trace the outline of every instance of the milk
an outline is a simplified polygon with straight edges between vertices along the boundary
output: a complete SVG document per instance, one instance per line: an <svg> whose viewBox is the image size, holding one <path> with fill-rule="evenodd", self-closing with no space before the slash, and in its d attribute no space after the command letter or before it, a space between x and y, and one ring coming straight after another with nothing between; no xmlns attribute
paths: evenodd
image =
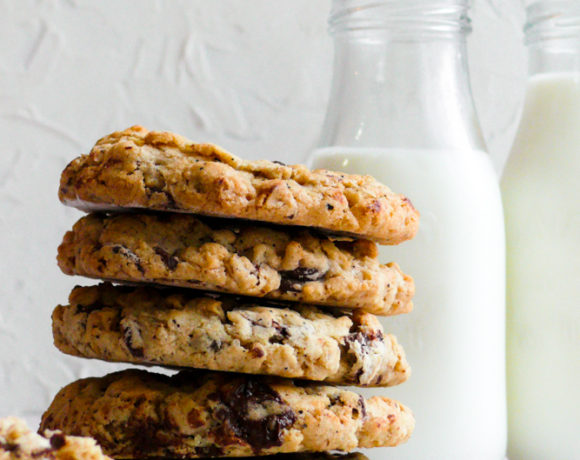
<svg viewBox="0 0 580 460"><path fill-rule="evenodd" d="M508 342L509 460L580 460L580 185L580 74L544 74L530 79L520 128L502 179L502 189L506 214L506 233L508 245Z"/></svg>
<svg viewBox="0 0 580 460"><path fill-rule="evenodd" d="M396 191L407 195L421 214L420 229L415 239L397 246L385 246L380 249L381 262L396 261L404 271L414 277L416 284L415 309L411 314L381 319L385 329L396 334L405 349L412 368L412 375L409 381L397 387L369 390L365 394L379 394L398 399L412 409L416 418L416 430L408 443L394 449L379 449L366 452L372 459L447 460L500 460L504 458L506 441L504 333L504 229L497 177L486 154L478 151L396 150L357 149L333 147L314 152L313 167L363 174L370 174Z"/></svg>

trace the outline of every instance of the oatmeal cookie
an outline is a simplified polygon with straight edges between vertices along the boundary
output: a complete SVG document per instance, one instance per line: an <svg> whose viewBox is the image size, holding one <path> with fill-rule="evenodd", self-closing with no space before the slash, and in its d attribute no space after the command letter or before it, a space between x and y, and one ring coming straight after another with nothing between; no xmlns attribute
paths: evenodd
<svg viewBox="0 0 580 460"><path fill-rule="evenodd" d="M379 315L392 315L411 311L414 286L412 278L402 273L395 263L383 265L378 262L376 244L367 240L335 241L309 230L286 227L276 229L251 225L233 226L231 221L201 219L193 215L169 213L147 214L92 214L84 217L75 224L72 231L68 232L59 248L58 263L64 273L118 281L143 282L218 291L250 296L364 310Z"/></svg>
<svg viewBox="0 0 580 460"><path fill-rule="evenodd" d="M345 451L367 447L395 446L407 441L414 427L414 419L408 408L385 397L364 398L356 393L332 386L240 374L183 371L170 377L138 370L126 370L103 377L79 380L62 389L42 417L41 429L59 429L68 434L94 437L106 453L116 458L229 456L234 457L283 453L336 450Z"/></svg>
<svg viewBox="0 0 580 460"><path fill-rule="evenodd" d="M99 140L90 153L73 160L62 173L59 196L63 203L84 210L113 210L119 208L139 208L237 218L288 225L314 227L389 244L398 244L413 237L417 231L419 215L407 198L392 191L369 176L351 175L323 170L310 171L302 165L291 166L269 161L245 161L211 144L196 144L178 135L167 132L151 132L140 126L135 126L124 131L113 133Z"/></svg>
<svg viewBox="0 0 580 460"><path fill-rule="evenodd" d="M81 357L117 362L199 368L242 373L261 374L362 386L389 386L404 382L410 376L410 369L401 346L391 334L385 335L377 317L363 311L330 311L298 304L292 308L255 299L209 294L185 289L117 286L106 283L98 286L74 288L69 299L70 305L57 307L52 315L54 343L64 353Z"/></svg>

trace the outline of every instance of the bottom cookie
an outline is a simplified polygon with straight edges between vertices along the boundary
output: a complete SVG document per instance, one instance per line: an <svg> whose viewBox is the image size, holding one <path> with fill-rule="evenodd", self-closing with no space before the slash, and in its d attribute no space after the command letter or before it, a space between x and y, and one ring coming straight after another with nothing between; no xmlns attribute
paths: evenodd
<svg viewBox="0 0 580 460"><path fill-rule="evenodd" d="M31 431L23 420L13 417L0 418L0 460L103 460L112 460L102 453L101 449L96 443L94 439L82 437L66 436L57 431L45 431L42 436Z"/></svg>
<svg viewBox="0 0 580 460"><path fill-rule="evenodd" d="M364 398L356 393L335 387L267 377L211 372L183 371L170 377L139 370L127 370L102 377L79 380L63 388L43 416L40 429L59 429L66 433L94 437L108 455L122 459L163 457L243 457L258 455L336 450L347 452L357 448L395 446L406 441L414 429L414 420L410 410L397 402L383 397Z"/></svg>

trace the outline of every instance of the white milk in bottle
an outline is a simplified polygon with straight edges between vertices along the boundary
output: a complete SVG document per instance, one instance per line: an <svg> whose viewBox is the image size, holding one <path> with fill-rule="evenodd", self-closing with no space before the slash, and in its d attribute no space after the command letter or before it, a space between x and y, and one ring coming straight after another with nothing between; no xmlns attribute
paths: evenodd
<svg viewBox="0 0 580 460"><path fill-rule="evenodd" d="M416 282L415 308L411 314L381 319L386 331L394 333L405 350L413 371L410 380L396 387L364 390L365 395L378 394L396 399L411 408L416 418L416 430L406 444L387 450L380 449L364 452L373 460L504 460L506 443L505 374L505 264L503 215L497 176L485 151L470 91L466 60L465 36L469 28L466 1L458 0L444 5L436 0L334 0L330 23L335 42L334 75L331 96L319 147L312 155L310 166L359 174L368 174L410 199L421 215L417 238L397 246L383 246L380 250L381 263L396 261Z"/></svg>
<svg viewBox="0 0 580 460"><path fill-rule="evenodd" d="M580 74L539 75L531 78L528 84L526 104L520 129L502 180L502 188L506 213L506 233L508 245L508 322L508 381L510 460L552 459L580 459L580 184Z"/></svg>
<svg viewBox="0 0 580 460"><path fill-rule="evenodd" d="M504 239L500 197L496 174L486 153L479 151L387 150L334 148L315 151L312 166L360 174L370 173L377 179L409 197L421 214L419 232L415 239L395 247L382 246L379 254L383 262L396 261L405 272L413 276L416 284L415 309L411 314L383 319L385 330L395 334L404 348L412 368L411 380L382 392L410 406L418 422L410 442L389 452L389 458L421 459L502 459L506 434L498 426L505 425L504 347ZM450 449L461 454L454 457L449 456Z"/></svg>
<svg viewBox="0 0 580 460"><path fill-rule="evenodd" d="M530 53L530 73L520 127L502 178L502 190L506 216L507 258L507 322L509 438L509 460L563 460L580 459L580 115L580 1L559 3L541 2L528 8L527 41Z"/></svg>

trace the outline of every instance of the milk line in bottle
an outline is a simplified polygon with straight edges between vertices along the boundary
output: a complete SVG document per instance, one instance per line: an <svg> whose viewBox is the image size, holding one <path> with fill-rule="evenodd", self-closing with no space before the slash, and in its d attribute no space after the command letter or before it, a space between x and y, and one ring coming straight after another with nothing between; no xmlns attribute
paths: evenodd
<svg viewBox="0 0 580 460"><path fill-rule="evenodd" d="M383 246L380 251L381 262L396 261L405 272L414 277L416 285L415 308L409 315L381 318L386 331L395 333L406 352L413 371L410 380L399 386L366 392L395 398L412 409L416 419L415 432L408 443L391 451L368 452L370 459L449 460L504 460L506 444L505 384L504 235L502 210L497 176L486 153L471 96L465 54L465 36L469 28L465 1L453 1L443 5L436 1L362 1L334 0L330 21L335 43L334 77L327 115L318 149L312 154L310 166L361 174L370 174L396 191L409 197L421 214L419 232L415 239L398 246Z"/></svg>

